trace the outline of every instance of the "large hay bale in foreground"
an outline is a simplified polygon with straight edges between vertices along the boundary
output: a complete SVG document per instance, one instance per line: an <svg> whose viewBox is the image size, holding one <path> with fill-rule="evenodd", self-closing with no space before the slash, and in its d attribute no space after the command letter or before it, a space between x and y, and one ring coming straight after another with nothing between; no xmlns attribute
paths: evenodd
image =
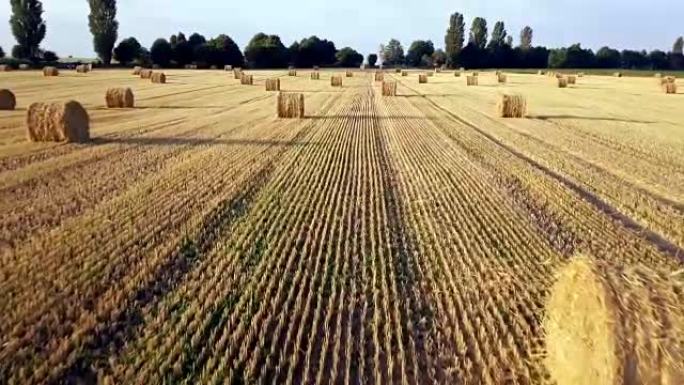
<svg viewBox="0 0 684 385"><path fill-rule="evenodd" d="M397 94L397 82L395 81L383 81L382 86L382 96L396 96Z"/></svg>
<svg viewBox="0 0 684 385"><path fill-rule="evenodd" d="M165 84L166 82L166 75L162 72L156 72L151 75L151 82L157 84Z"/></svg>
<svg viewBox="0 0 684 385"><path fill-rule="evenodd" d="M608 385L667 385L684 384L684 288L680 279L668 272L658 272L642 267L613 266L580 255L560 270L546 302L544 325L547 355L545 362L553 380L559 385L597 384Z"/></svg>
<svg viewBox="0 0 684 385"><path fill-rule="evenodd" d="M10 90L6 89L0 89L0 110L14 110L16 106L16 98L14 94Z"/></svg>
<svg viewBox="0 0 684 385"><path fill-rule="evenodd" d="M467 76L466 78L466 82L467 86L477 86L479 83L478 77L476 76Z"/></svg>
<svg viewBox="0 0 684 385"><path fill-rule="evenodd" d="M142 69L140 72L140 78L143 79L151 79L153 75L153 70L149 69Z"/></svg>
<svg viewBox="0 0 684 385"><path fill-rule="evenodd" d="M374 79L376 82L380 82L384 81L384 73L382 72L375 72L374 75Z"/></svg>
<svg viewBox="0 0 684 385"><path fill-rule="evenodd" d="M568 79L564 77L561 77L557 78L557 83L559 88L567 88L568 84Z"/></svg>
<svg viewBox="0 0 684 385"><path fill-rule="evenodd" d="M272 79L266 79L265 84L265 90L268 91L280 91L280 79L276 78Z"/></svg>
<svg viewBox="0 0 684 385"><path fill-rule="evenodd" d="M336 87L342 87L342 77L340 76L332 76L331 79L331 86Z"/></svg>
<svg viewBox="0 0 684 385"><path fill-rule="evenodd" d="M253 75L248 75L243 73L242 75L241 73L240 83L243 85L253 85Z"/></svg>
<svg viewBox="0 0 684 385"><path fill-rule="evenodd" d="M497 102L498 115L503 118L522 118L526 116L527 110L527 103L525 97L521 95L502 95L498 103Z"/></svg>
<svg viewBox="0 0 684 385"><path fill-rule="evenodd" d="M56 67L50 66L48 66L43 68L43 75L47 77L55 76L59 76L59 71Z"/></svg>
<svg viewBox="0 0 684 385"><path fill-rule="evenodd" d="M87 73L91 71L91 66L87 64L79 64L81 65L77 65L75 70L76 70L77 73Z"/></svg>
<svg viewBox="0 0 684 385"><path fill-rule="evenodd" d="M320 73L316 71L315 72L311 72L310 77L311 80L320 80Z"/></svg>
<svg viewBox="0 0 684 385"><path fill-rule="evenodd" d="M8 65L2 64L4 65L0 65L0 72L9 72L13 70L13 68L9 65Z"/></svg>
<svg viewBox="0 0 684 385"><path fill-rule="evenodd" d="M106 104L108 108L134 108L134 95L131 88L111 88L107 90L105 98L106 100Z"/></svg>
<svg viewBox="0 0 684 385"><path fill-rule="evenodd" d="M428 83L428 78L427 74L419 74L419 84L424 84Z"/></svg>
<svg viewBox="0 0 684 385"><path fill-rule="evenodd" d="M280 118L303 118L305 112L304 95L301 93L287 93L279 92L277 100L277 116Z"/></svg>
<svg viewBox="0 0 684 385"><path fill-rule="evenodd" d="M497 79L498 83L505 84L507 81L507 76L505 74L501 73L500 73L498 74L497 75Z"/></svg>
<svg viewBox="0 0 684 385"><path fill-rule="evenodd" d="M135 66L133 69L133 70L132 74L136 76L140 76L143 69L141 66Z"/></svg>
<svg viewBox="0 0 684 385"><path fill-rule="evenodd" d="M49 141L85 142L90 139L89 130L89 117L86 110L77 101L71 101L64 103L34 103L29 106L27 114L27 123L28 139L34 142Z"/></svg>
<svg viewBox="0 0 684 385"><path fill-rule="evenodd" d="M668 82L662 85L663 89L666 94L676 94L677 92L677 86L675 82Z"/></svg>

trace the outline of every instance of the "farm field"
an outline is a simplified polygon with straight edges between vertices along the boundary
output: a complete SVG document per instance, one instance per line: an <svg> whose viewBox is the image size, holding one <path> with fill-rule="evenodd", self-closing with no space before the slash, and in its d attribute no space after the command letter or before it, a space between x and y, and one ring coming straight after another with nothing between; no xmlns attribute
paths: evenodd
<svg viewBox="0 0 684 385"><path fill-rule="evenodd" d="M330 86L331 71L321 71L321 80L311 80L306 69L293 78L284 71L252 71L254 86L246 86L225 71L169 70L167 84L152 84L121 70L98 70L84 75L65 70L59 77L45 77L34 71L0 73L0 86L16 93L18 110L0 113L0 384L108 383L113 384L220 384L224 383L329 384L552 384L544 364L543 306L558 267L579 251L607 261L650 266L674 272L684 269L684 94L665 95L654 78L585 76L568 89L557 88L555 77L509 73L507 84L498 84L494 72L480 72L478 86L466 87L466 77L443 71L419 85L417 70L405 77L387 71L384 77L398 82L397 97L383 97L372 72L355 71L339 88ZM26 140L25 115L30 102L79 100L89 110L92 142L85 144L31 143ZM305 119L277 119L274 93L264 91L265 79L280 77L282 91L302 92L307 100ZM527 97L528 115L526 119L501 119L495 112L500 93L519 93ZM117 110L105 108L104 94L108 87L132 87L137 107Z"/></svg>

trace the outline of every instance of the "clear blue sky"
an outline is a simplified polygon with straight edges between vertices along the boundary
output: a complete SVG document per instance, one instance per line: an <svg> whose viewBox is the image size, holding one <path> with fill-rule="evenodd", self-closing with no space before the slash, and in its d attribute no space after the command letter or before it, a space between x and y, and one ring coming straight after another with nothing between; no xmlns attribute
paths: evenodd
<svg viewBox="0 0 684 385"><path fill-rule="evenodd" d="M333 2L322 0L118 0L119 39L134 35L144 45L149 47L156 37L167 37L179 31L190 33L196 31L209 37L226 32L243 48L255 33L279 34L285 45L313 34L333 40L339 48L349 45L365 54L377 51L377 46L395 36L406 48L414 39L431 39L437 47L442 47L449 14L457 11L465 14L468 29L474 16L486 17L491 28L496 20L503 20L517 43L520 29L528 23L535 32L534 44L552 47L564 46L577 42L594 49L607 45L617 48L670 50L676 37L684 34L684 24L680 22L684 14L684 0L450 0L337 0ZM88 7L86 0L43 0L48 33L42 47L56 51L61 56L94 57L87 21ZM8 54L15 43L9 27L10 4L8 0L0 1L0 40L0 44Z"/></svg>

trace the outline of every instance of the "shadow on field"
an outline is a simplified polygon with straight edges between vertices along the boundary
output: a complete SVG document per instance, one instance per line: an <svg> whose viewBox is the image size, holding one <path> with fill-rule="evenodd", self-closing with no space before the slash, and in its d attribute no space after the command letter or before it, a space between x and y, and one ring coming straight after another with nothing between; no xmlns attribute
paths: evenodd
<svg viewBox="0 0 684 385"><path fill-rule="evenodd" d="M544 121L547 120L577 120L600 121L608 121L626 123L633 123L652 124L657 122L651 121L637 120L625 119L606 117L590 117L573 115L563 114L561 115L532 115L528 118L535 119Z"/></svg>
<svg viewBox="0 0 684 385"><path fill-rule="evenodd" d="M359 115L350 114L348 115L337 115L331 115L309 116L304 117L304 119L316 120L335 119L372 120L428 120L427 116L392 115L386 116Z"/></svg>
<svg viewBox="0 0 684 385"><path fill-rule="evenodd" d="M289 147L311 145L309 142L297 142L266 140L238 139L194 138L172 137L143 137L121 138L113 138L100 137L92 139L91 143L95 145L116 144L124 144L146 146L167 146L208 145L227 145L250 146L280 146Z"/></svg>

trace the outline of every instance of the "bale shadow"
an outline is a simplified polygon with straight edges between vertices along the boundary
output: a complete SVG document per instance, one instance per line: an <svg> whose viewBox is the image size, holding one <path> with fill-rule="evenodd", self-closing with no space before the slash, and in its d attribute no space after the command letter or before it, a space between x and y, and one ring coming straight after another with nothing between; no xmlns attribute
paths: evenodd
<svg viewBox="0 0 684 385"><path fill-rule="evenodd" d="M139 137L117 138L95 137L88 144L96 146L110 144L118 144L148 146L185 146L216 145L263 146L277 146L290 147L312 145L310 142L302 142L267 140L239 139L196 138L170 137Z"/></svg>
<svg viewBox="0 0 684 385"><path fill-rule="evenodd" d="M630 123L653 124L657 122L653 121L635 120L629 119L625 119L606 117L593 117L573 115L565 114L559 115L531 115L527 118L545 121L548 120L577 120L600 121L606 121L626 123Z"/></svg>
<svg viewBox="0 0 684 385"><path fill-rule="evenodd" d="M304 119L315 120L335 119L376 120L426 120L429 118L425 116L394 115L384 116L360 115L347 115L343 114L341 115L325 115L309 116L305 116Z"/></svg>

